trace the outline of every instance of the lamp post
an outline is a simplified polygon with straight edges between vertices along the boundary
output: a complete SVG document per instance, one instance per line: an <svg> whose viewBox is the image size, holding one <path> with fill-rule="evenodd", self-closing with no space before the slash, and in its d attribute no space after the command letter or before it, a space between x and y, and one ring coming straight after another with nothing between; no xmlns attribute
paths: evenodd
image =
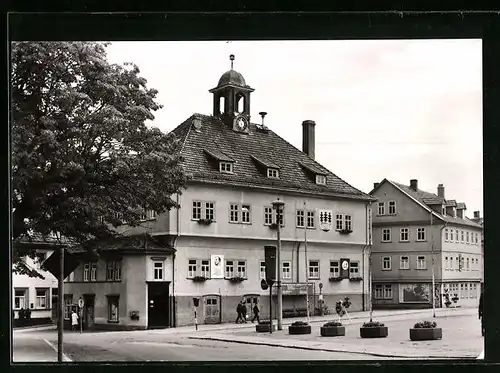
<svg viewBox="0 0 500 373"><path fill-rule="evenodd" d="M277 326L278 330L282 330L282 298L281 275L281 263L280 259L281 249L281 236L280 238L283 212L284 208L284 202L277 198L277 200L273 201L272 204L273 209L276 210L277 236L277 257L276 255L278 269L277 274L277 294L278 302L276 311L277 315L278 324Z"/></svg>

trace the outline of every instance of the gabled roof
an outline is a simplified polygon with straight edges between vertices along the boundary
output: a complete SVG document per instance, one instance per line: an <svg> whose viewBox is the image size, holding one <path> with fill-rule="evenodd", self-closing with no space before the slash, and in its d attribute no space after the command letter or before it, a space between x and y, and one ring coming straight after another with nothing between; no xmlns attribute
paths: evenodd
<svg viewBox="0 0 500 373"><path fill-rule="evenodd" d="M272 131L265 132L257 130L258 125L253 123L249 124L249 133L241 133L234 131L216 117L198 114L194 114L183 123L172 131L183 144L181 152L184 170L189 176L191 182L214 183L236 186L272 189L285 192L313 193L318 195L367 201L373 201L374 198L353 187L325 168ZM206 151L213 153L218 149L228 157L234 160L236 164L232 174L219 172L213 168L207 158ZM318 170L325 174L327 179L327 185L318 185L309 176L301 164ZM256 160L263 164L268 164L280 169L280 179L269 179L259 169ZM201 121L201 126L195 130L191 130L195 119Z"/></svg>
<svg viewBox="0 0 500 373"><path fill-rule="evenodd" d="M456 200L446 200L446 206L455 207L457 206Z"/></svg>
<svg viewBox="0 0 500 373"><path fill-rule="evenodd" d="M272 168L279 169L279 166L268 160L261 157L257 157L253 155L250 157L263 166L268 168Z"/></svg>
<svg viewBox="0 0 500 373"><path fill-rule="evenodd" d="M472 226L478 228L482 228L481 226L466 217L462 218L455 218L447 215L443 215L432 210L429 205L439 204L440 203L445 204L447 201L443 198L429 192L418 189L415 191L409 186L385 179L380 184L369 193L372 194L385 182L389 183L409 197L423 208L434 216L445 222L462 225Z"/></svg>
<svg viewBox="0 0 500 373"><path fill-rule="evenodd" d="M456 208L459 209L466 209L466 204L462 202L458 202Z"/></svg>

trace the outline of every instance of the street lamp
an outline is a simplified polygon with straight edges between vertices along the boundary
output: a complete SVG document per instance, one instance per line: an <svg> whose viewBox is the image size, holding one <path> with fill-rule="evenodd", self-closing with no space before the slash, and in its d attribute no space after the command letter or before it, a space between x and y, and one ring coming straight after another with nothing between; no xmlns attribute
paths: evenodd
<svg viewBox="0 0 500 373"><path fill-rule="evenodd" d="M281 249L281 236L280 238L281 230L281 226L283 219L284 202L277 198L278 199L272 202L272 206L273 210L276 210L277 236L277 263L278 267L277 276L277 291L278 303L277 308L278 326L277 324L278 330L282 330L282 298L281 275L281 263L280 259Z"/></svg>

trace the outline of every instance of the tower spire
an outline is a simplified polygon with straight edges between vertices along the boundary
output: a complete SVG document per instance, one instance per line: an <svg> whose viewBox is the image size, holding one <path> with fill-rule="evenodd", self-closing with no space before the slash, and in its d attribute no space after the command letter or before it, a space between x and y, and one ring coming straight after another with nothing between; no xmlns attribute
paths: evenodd
<svg viewBox="0 0 500 373"><path fill-rule="evenodd" d="M233 62L235 58L235 57L232 53L230 56L231 66L231 70L233 70Z"/></svg>

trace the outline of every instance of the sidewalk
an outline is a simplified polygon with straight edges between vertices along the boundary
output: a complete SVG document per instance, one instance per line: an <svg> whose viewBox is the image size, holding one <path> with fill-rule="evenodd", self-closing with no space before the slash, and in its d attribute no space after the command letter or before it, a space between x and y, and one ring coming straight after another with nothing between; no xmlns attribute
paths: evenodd
<svg viewBox="0 0 500 373"><path fill-rule="evenodd" d="M49 341L45 339L17 338L13 340L13 349L12 362L16 364L19 363L42 362L57 362L58 360L57 346L55 346ZM63 362L68 362L72 361L63 353Z"/></svg>

